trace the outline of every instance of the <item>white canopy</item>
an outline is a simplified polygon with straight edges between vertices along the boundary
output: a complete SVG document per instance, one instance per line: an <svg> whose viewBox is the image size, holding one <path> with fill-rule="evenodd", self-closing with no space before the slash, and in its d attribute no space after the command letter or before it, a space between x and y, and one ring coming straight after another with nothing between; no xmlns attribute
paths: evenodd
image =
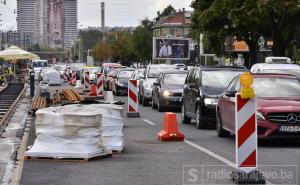
<svg viewBox="0 0 300 185"><path fill-rule="evenodd" d="M34 54L21 49L15 46L12 46L6 49L7 50L0 51L0 58L3 58L5 60L11 60L28 59L32 59L37 57L38 56Z"/></svg>

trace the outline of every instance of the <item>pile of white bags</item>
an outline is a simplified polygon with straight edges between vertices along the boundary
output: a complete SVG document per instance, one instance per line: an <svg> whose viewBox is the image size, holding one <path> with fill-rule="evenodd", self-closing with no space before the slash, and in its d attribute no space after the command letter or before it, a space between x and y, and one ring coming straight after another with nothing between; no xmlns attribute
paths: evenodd
<svg viewBox="0 0 300 185"><path fill-rule="evenodd" d="M120 106L105 104L97 104L85 105L75 104L73 105L68 105L64 106L52 107L41 109L36 112L36 119L35 124L37 137L31 149L25 153L26 156L41 157L70 158L88 158L113 152L112 150L122 151L124 147L123 118L123 108Z"/></svg>
<svg viewBox="0 0 300 185"><path fill-rule="evenodd" d="M48 82L49 85L61 85L61 81L60 74L57 70L50 68L46 70L43 70L41 76L42 74L42 77L43 81Z"/></svg>

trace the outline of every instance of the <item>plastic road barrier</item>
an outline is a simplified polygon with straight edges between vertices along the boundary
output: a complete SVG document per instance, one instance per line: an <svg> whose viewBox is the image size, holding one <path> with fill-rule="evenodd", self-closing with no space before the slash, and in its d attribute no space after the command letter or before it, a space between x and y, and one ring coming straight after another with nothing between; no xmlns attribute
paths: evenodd
<svg viewBox="0 0 300 185"><path fill-rule="evenodd" d="M138 110L138 91L137 80L128 80L128 108L127 117L140 117Z"/></svg>

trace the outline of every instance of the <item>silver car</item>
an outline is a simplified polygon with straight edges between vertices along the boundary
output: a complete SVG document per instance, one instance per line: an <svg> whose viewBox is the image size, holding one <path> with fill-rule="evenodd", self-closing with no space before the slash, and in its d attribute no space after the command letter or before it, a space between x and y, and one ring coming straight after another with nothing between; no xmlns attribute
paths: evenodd
<svg viewBox="0 0 300 185"><path fill-rule="evenodd" d="M149 102L151 102L152 98L152 92L153 84L156 80L160 73L168 69L176 69L176 66L172 65L162 64L150 64L152 65L148 65L144 72L144 75L142 79L140 80L139 85L139 102L144 106L148 106Z"/></svg>

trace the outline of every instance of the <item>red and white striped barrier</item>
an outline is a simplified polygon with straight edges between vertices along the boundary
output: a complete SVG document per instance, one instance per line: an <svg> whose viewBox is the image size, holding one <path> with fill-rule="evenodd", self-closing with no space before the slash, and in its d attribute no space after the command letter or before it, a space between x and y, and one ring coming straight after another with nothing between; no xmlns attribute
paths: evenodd
<svg viewBox="0 0 300 185"><path fill-rule="evenodd" d="M97 91L97 96L103 96L103 94L104 86L103 88L104 82L104 75L101 73L97 73L97 81L96 79L97 86L96 93Z"/></svg>
<svg viewBox="0 0 300 185"><path fill-rule="evenodd" d="M257 130L256 107L256 98L246 99L242 99L240 94L236 94L235 114L236 148L236 164L238 168L246 173L249 173L257 168Z"/></svg>
<svg viewBox="0 0 300 185"><path fill-rule="evenodd" d="M72 71L72 74L70 82L71 82L71 85L76 85L76 71Z"/></svg>
<svg viewBox="0 0 300 185"><path fill-rule="evenodd" d="M128 109L127 116L130 117L140 117L138 110L138 103L139 105L138 98L138 91L137 80L128 80Z"/></svg>
<svg viewBox="0 0 300 185"><path fill-rule="evenodd" d="M68 78L67 71L66 69L63 74L64 80L66 82L68 82Z"/></svg>
<svg viewBox="0 0 300 185"><path fill-rule="evenodd" d="M84 83L83 90L86 91L90 91L91 87L89 75L89 71L85 71L84 76Z"/></svg>

